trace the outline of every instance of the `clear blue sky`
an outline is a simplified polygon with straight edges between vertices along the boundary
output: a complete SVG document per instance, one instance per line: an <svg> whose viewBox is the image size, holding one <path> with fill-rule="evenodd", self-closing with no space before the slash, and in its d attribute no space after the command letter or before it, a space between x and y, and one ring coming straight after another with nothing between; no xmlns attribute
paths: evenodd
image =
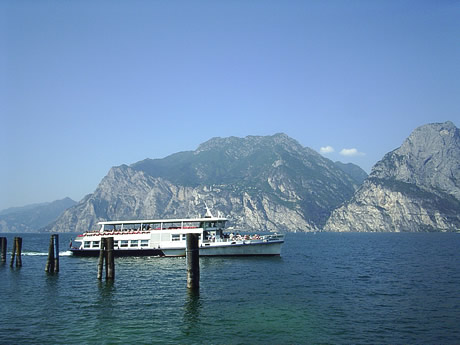
<svg viewBox="0 0 460 345"><path fill-rule="evenodd" d="M0 209L69 197L78 200L93 191L112 166L132 163L147 158L161 158L178 151L191 150L212 137L267 135L284 132L301 143L318 151L328 146L335 150L324 155L333 160L356 163L367 171L388 152L398 147L414 128L424 124L449 120L460 126L460 2L439 0L287 1L282 0L170 1L140 0L80 1L6 0L0 3Z"/></svg>

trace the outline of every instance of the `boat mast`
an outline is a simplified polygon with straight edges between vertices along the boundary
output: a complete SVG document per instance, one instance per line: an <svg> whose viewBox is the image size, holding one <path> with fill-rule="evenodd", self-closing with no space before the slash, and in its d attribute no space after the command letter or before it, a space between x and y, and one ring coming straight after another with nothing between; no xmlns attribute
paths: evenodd
<svg viewBox="0 0 460 345"><path fill-rule="evenodd" d="M213 218L213 216L209 208L206 203L207 202L204 202L206 209L206 213L204 218Z"/></svg>

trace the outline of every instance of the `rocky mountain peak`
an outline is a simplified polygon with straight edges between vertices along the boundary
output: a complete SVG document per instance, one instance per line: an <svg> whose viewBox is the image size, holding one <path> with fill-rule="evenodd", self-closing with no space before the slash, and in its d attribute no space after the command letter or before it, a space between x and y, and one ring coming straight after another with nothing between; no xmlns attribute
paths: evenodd
<svg viewBox="0 0 460 345"><path fill-rule="evenodd" d="M403 143L401 147L385 155L384 158L375 165L370 175L371 178L390 179L414 184L421 188L432 190L439 190L452 195L460 200L460 131L451 121L443 123L437 123L425 125L417 128L412 133Z"/></svg>
<svg viewBox="0 0 460 345"><path fill-rule="evenodd" d="M460 140L459 129L451 122L424 125L415 129L399 148L385 155L383 159L374 166L370 175L356 192L351 200L334 211L325 226L325 230L338 231L460 231Z"/></svg>
<svg viewBox="0 0 460 345"><path fill-rule="evenodd" d="M231 137L224 138L216 137L211 139L200 145L194 152L195 156L206 151L219 151L231 157L237 158L246 157L254 152L254 150L259 150L262 148L272 149L274 147L279 146L289 150L300 151L304 149L296 140L283 133L278 133L271 136L246 136L245 138Z"/></svg>
<svg viewBox="0 0 460 345"><path fill-rule="evenodd" d="M416 128L404 142L399 149L402 154L432 153L441 148L453 145L458 144L459 134L459 130L452 122L448 121L443 123L436 123L424 125Z"/></svg>

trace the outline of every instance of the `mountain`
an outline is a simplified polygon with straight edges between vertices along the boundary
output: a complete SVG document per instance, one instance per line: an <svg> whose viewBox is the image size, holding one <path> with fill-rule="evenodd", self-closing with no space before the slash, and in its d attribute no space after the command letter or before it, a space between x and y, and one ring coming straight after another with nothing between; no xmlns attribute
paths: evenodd
<svg viewBox="0 0 460 345"><path fill-rule="evenodd" d="M79 232L94 228L98 221L125 219L146 219L196 216L204 212L204 201L215 213L219 211L230 219L230 224L239 229L278 231L314 231L322 228L333 209L351 197L358 186L354 179L330 161L311 149L301 146L298 142L284 134L276 134L272 136L249 136L245 138L214 138L200 145L196 150L177 153L162 159L147 159L128 166L113 167L100 183L95 191L73 207L65 211L59 219L44 230L49 231Z"/></svg>
<svg viewBox="0 0 460 345"><path fill-rule="evenodd" d="M0 211L0 232L34 232L56 220L63 211L76 204L76 202L69 198L46 203L33 204L22 207L15 207Z"/></svg>
<svg viewBox="0 0 460 345"><path fill-rule="evenodd" d="M383 159L376 164L368 177L350 200L333 212L325 226L325 230L332 231L393 231L397 232L444 231L460 231L460 130L451 122L424 125L415 129L399 148L385 155Z"/></svg>
<svg viewBox="0 0 460 345"><path fill-rule="evenodd" d="M360 167L359 166L352 163L343 163L339 161L336 161L335 163L337 167L346 173L355 180L356 183L361 184L365 181L364 180L368 177L368 174Z"/></svg>

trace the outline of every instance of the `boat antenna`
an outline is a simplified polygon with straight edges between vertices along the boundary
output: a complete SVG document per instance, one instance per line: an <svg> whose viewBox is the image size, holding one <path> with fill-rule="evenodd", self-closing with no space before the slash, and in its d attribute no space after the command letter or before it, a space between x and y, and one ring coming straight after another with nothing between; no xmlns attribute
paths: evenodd
<svg viewBox="0 0 460 345"><path fill-rule="evenodd" d="M205 219L206 218L212 218L213 216L209 208L206 203L207 202L204 202L206 209Z"/></svg>

